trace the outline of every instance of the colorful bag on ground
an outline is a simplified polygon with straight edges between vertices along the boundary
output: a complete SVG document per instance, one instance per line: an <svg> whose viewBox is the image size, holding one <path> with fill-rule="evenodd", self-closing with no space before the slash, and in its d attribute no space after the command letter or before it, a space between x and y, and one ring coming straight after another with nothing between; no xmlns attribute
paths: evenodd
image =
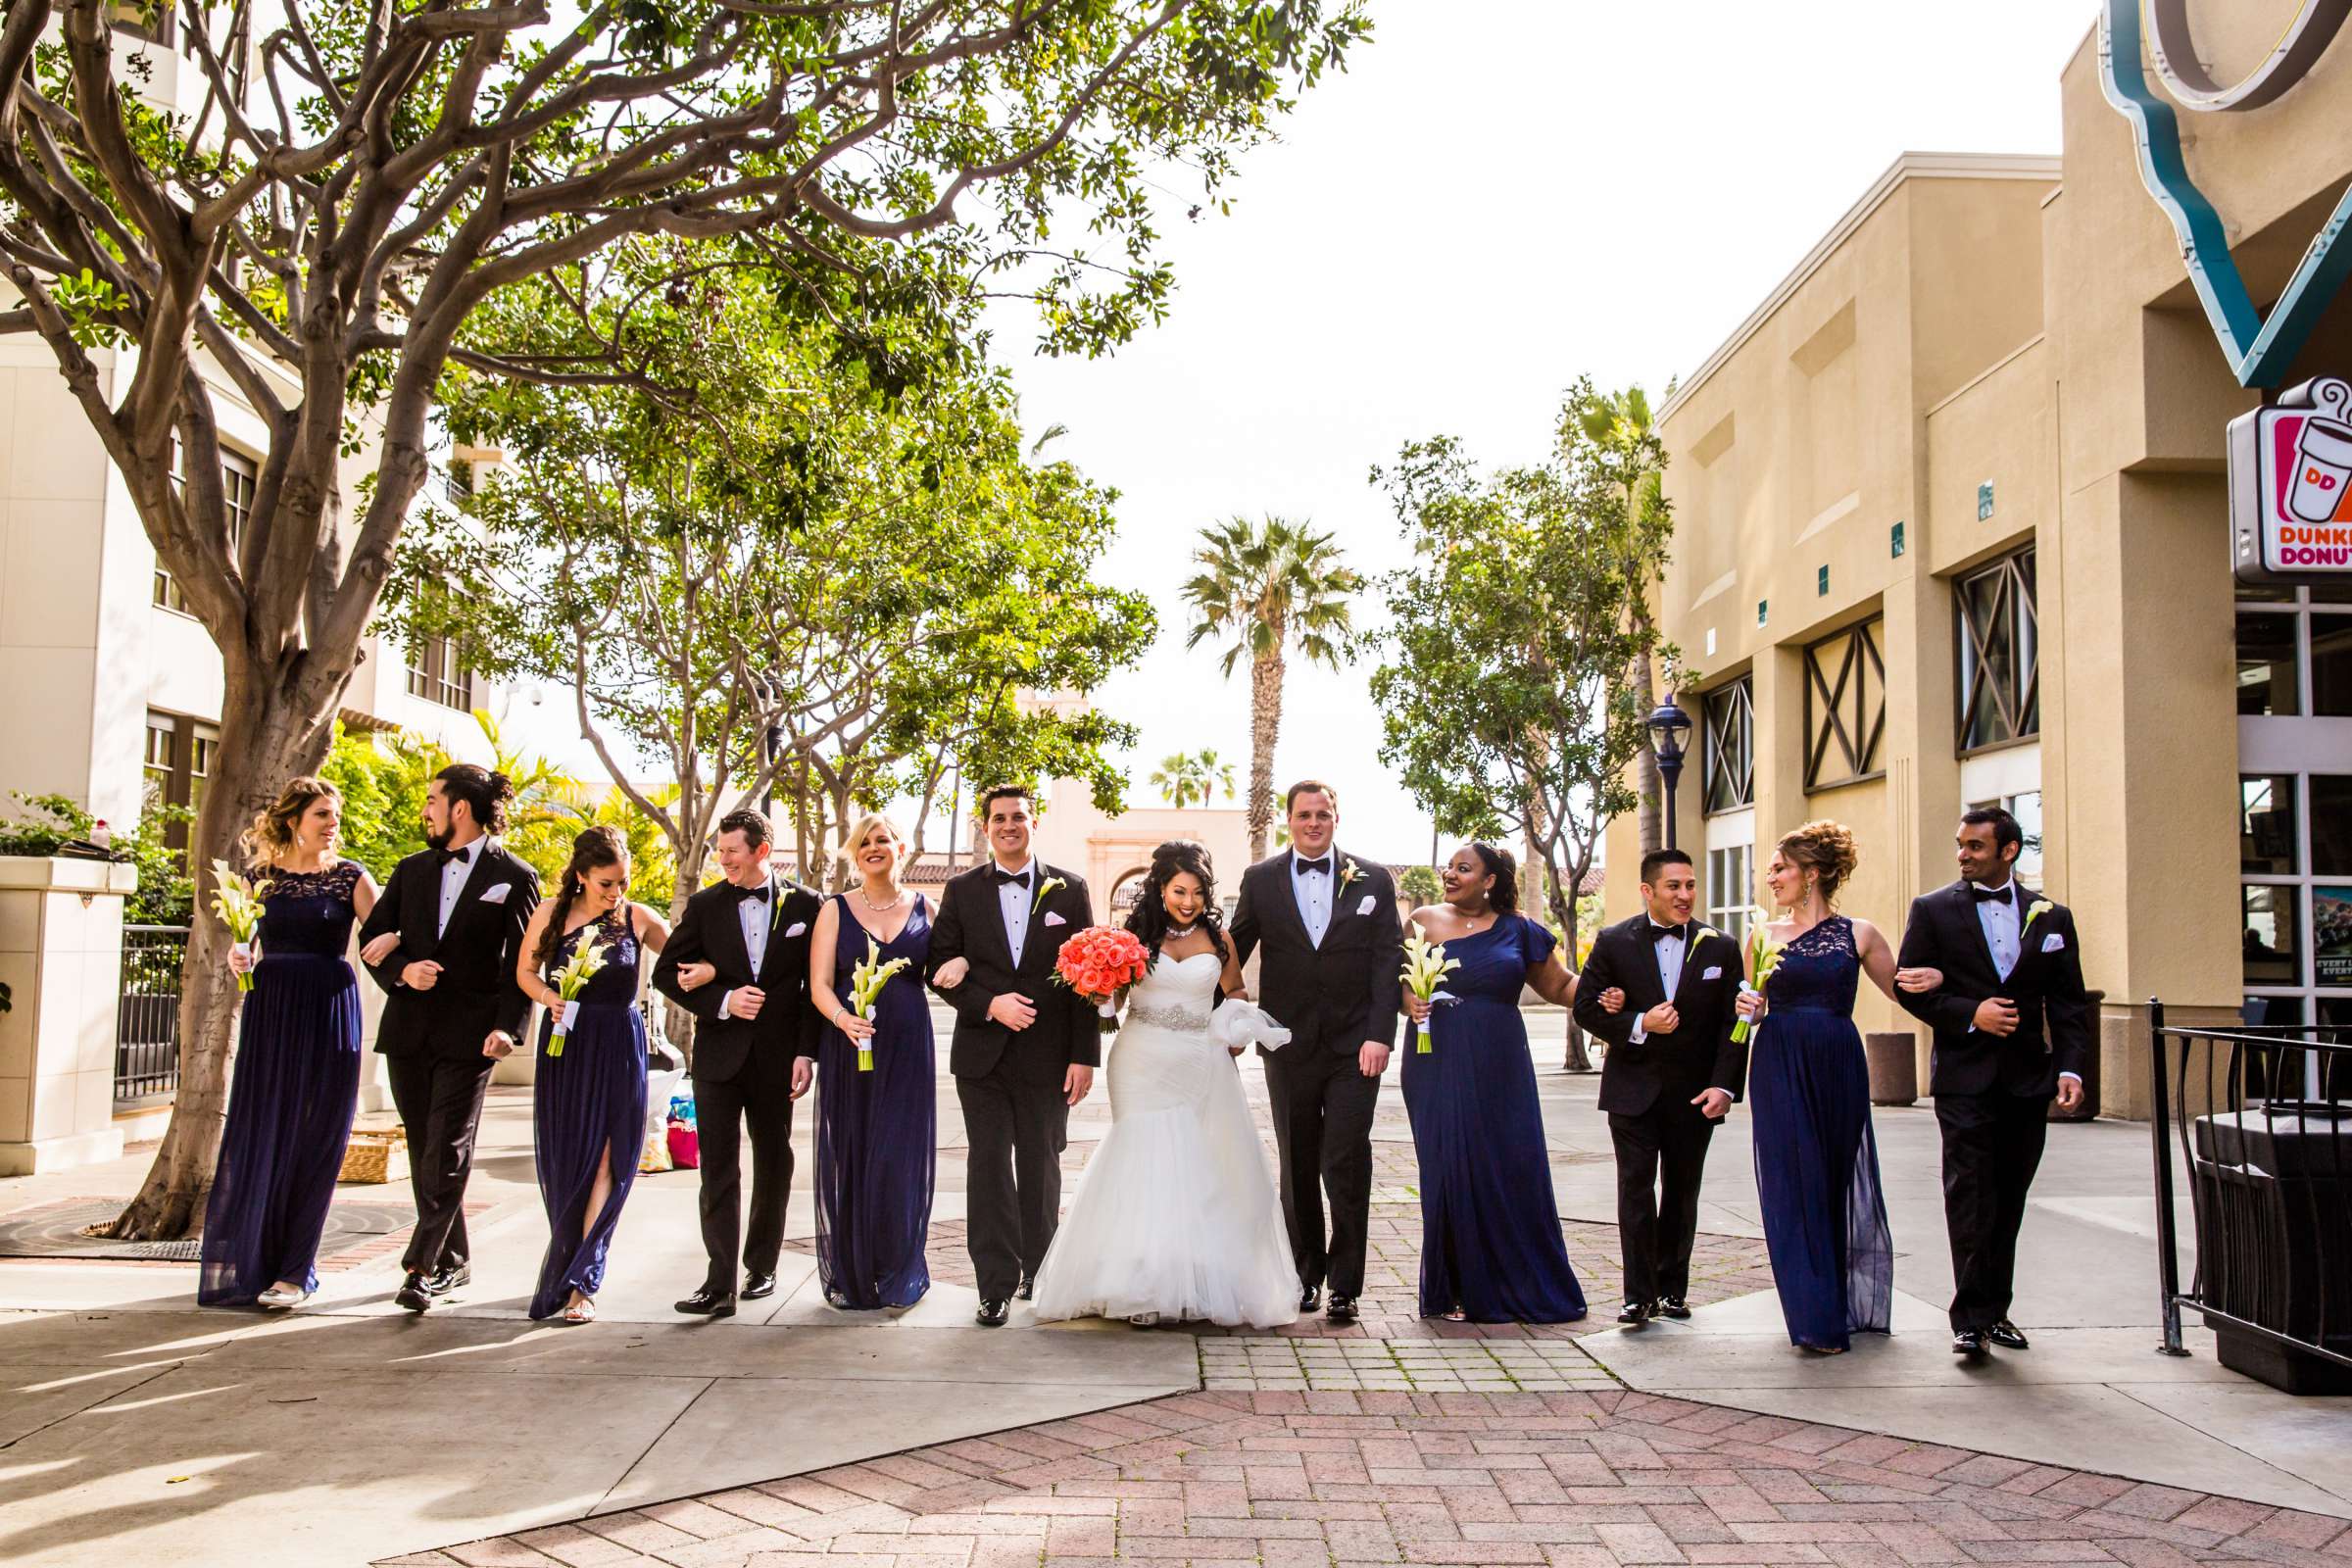
<svg viewBox="0 0 2352 1568"><path fill-rule="evenodd" d="M675 1169L699 1169L699 1133L696 1123L693 1100L690 1094L680 1093L672 1097L669 1107L666 1141L669 1157Z"/></svg>

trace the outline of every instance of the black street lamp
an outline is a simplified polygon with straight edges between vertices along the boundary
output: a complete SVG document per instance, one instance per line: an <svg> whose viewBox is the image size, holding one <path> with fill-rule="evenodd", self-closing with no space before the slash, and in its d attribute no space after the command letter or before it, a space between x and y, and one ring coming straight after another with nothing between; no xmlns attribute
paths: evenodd
<svg viewBox="0 0 2352 1568"><path fill-rule="evenodd" d="M1676 787L1686 757L1684 744L1692 726L1690 716L1676 705L1674 694L1669 692L1646 720L1664 789L1664 849L1676 848Z"/></svg>

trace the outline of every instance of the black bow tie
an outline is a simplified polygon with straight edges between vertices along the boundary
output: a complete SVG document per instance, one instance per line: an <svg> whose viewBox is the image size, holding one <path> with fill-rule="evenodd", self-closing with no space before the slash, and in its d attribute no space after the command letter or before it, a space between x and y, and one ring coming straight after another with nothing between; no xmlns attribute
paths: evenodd
<svg viewBox="0 0 2352 1568"><path fill-rule="evenodd" d="M1669 938L1686 939L1687 927L1683 925L1667 926L1659 925L1653 921L1646 925L1644 935L1653 944Z"/></svg>
<svg viewBox="0 0 2352 1568"><path fill-rule="evenodd" d="M1972 887L1971 891L1976 902L2010 904L2013 898L2013 884L2005 884L1997 889L1989 889L1979 886Z"/></svg>
<svg viewBox="0 0 2352 1568"><path fill-rule="evenodd" d="M433 852L437 866L445 866L454 860L460 863L470 863L471 847L462 849L440 849Z"/></svg>
<svg viewBox="0 0 2352 1568"><path fill-rule="evenodd" d="M994 870L995 879L998 885L1018 885L1024 888L1030 885L1031 873L1025 869L1019 872L1010 872L999 867Z"/></svg>
<svg viewBox="0 0 2352 1568"><path fill-rule="evenodd" d="M737 902L756 901L764 904L768 902L770 895L770 886L766 882L753 887L731 886L731 892Z"/></svg>
<svg viewBox="0 0 2352 1568"><path fill-rule="evenodd" d="M1321 858L1311 859L1298 859L1297 864L1298 871L1302 874L1311 873L1328 875L1331 871L1331 859L1326 857Z"/></svg>

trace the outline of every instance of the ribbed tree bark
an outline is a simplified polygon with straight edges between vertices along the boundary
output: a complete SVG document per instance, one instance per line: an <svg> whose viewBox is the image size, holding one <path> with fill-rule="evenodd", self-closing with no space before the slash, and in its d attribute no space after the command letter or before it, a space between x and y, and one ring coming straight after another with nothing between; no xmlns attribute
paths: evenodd
<svg viewBox="0 0 2352 1568"><path fill-rule="evenodd" d="M1281 720L1284 674L1284 664L1278 637L1275 652L1254 661L1251 667L1252 721L1252 754L1250 814L1250 861L1264 858L1273 816L1273 760Z"/></svg>

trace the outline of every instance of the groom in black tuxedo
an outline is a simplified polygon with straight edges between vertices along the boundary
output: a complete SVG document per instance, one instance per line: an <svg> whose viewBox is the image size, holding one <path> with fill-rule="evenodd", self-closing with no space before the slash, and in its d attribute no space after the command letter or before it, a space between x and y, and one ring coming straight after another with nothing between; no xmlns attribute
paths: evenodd
<svg viewBox="0 0 2352 1568"><path fill-rule="evenodd" d="M2044 1149L2049 1102L2071 1110L2082 1102L2082 1069L2091 1048L2090 1015L2072 912L2021 885L2012 872L2022 846L2022 829L2006 809L1984 808L1964 812L1955 842L1961 880L1913 901L1897 964L1939 968L1944 982L1935 992L1897 994L1902 1005L1933 1028L1932 1087L1941 1136L1946 1216L1956 1285L1950 1310L1954 1353L1980 1357L1989 1344L2024 1350L2029 1341L2010 1319L2017 1242L2031 1184Z"/></svg>
<svg viewBox="0 0 2352 1568"><path fill-rule="evenodd" d="M992 1329L1006 1322L1011 1297L1030 1299L1036 1273L1059 1224L1060 1171L1069 1110L1090 1091L1101 1049L1097 1010L1079 992L1053 979L1061 944L1092 923L1092 901L1083 877L1038 860L1030 851L1036 805L1028 789L1006 785L987 792L980 806L993 858L947 882L930 940L926 976L956 1014L950 1060L967 1131L967 1240L980 1299L976 1322ZM939 970L960 956L969 968L959 984L937 988Z"/></svg>
<svg viewBox="0 0 2352 1568"><path fill-rule="evenodd" d="M404 1259L406 1277L394 1299L405 1309L421 1314L434 1300L470 1281L469 1244L463 1210L480 1114L495 1059L512 1052L524 1031L532 1004L515 980L522 940L541 894L536 873L498 843L514 789L506 776L466 762L444 767L430 783L423 812L428 849L401 859L360 930L363 961L387 998L376 1040L408 1142L417 1217Z"/></svg>
<svg viewBox="0 0 2352 1568"><path fill-rule="evenodd" d="M697 1018L692 1071L700 1158L699 1215L709 1268L703 1286L673 1305L681 1313L714 1318L734 1315L738 1298L758 1299L773 1293L794 1166L791 1138L794 1103L810 1086L820 1027L808 985L808 949L820 898L772 870L770 823L757 811L737 810L722 816L713 846L725 879L690 897L656 964L652 984ZM747 1225L741 1202L741 1137L748 1125L754 1177ZM744 1277L739 1293L735 1273L739 1235ZM687 985L687 966L698 965L697 984Z"/></svg>
<svg viewBox="0 0 2352 1568"><path fill-rule="evenodd" d="M1617 1166L1619 1221L1626 1299L1618 1321L1637 1326L1652 1315L1688 1319L1689 1277L1705 1157L1714 1128L1742 1094L1747 1050L1731 1039L1743 968L1739 947L1727 936L1691 920L1698 888L1690 856L1679 850L1650 851L1640 866L1645 911L1598 933L1580 978L1574 1010L1577 1023L1608 1044L1597 1104L1608 1116ZM1626 1005L1613 1011L1603 1004L1604 994L1621 988Z"/></svg>
<svg viewBox="0 0 2352 1568"><path fill-rule="evenodd" d="M1301 1285L1300 1312L1314 1311L1327 1285L1329 1321L1353 1322L1364 1275L1372 1177L1371 1135L1381 1079L1395 1043L1401 1002L1402 933L1395 882L1387 866L1336 851L1337 792L1310 779L1291 786L1286 801L1292 847L1245 870L1230 930L1240 964L1261 948L1260 1005L1294 1035L1278 1052L1261 1048L1279 1152L1283 1209ZM1327 1192L1332 1211L1327 1236L1323 1203Z"/></svg>

